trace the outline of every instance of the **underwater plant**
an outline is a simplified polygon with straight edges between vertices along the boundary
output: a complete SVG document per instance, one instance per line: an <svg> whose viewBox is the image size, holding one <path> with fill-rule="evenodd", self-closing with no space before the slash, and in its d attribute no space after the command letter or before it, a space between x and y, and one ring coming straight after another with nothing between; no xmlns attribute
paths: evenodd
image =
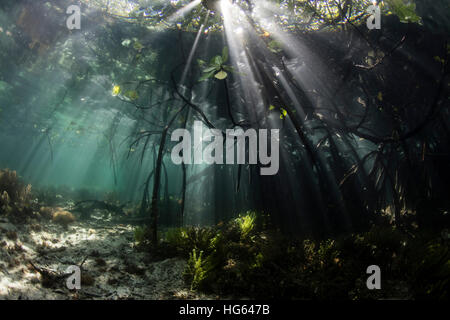
<svg viewBox="0 0 450 320"><path fill-rule="evenodd" d="M408 233L389 225L375 227L365 232L356 233L343 237L321 239L295 238L283 234L267 224L258 225L258 215L252 210L236 218L212 228L178 228L167 231L165 241L169 242L171 247L178 246L179 250L170 250L175 256L189 252L188 261L184 274L185 280L192 290L232 295L236 297L249 296L265 299L269 298L308 299L380 299L390 297L421 297L432 296L442 300L447 294L449 265L448 260L449 251L444 239L435 239L425 245L420 237L412 243ZM384 292L368 292L365 283L364 273L367 266L383 260L384 270ZM424 281L428 286L415 285Z"/></svg>
<svg viewBox="0 0 450 320"><path fill-rule="evenodd" d="M136 227L134 230L134 240L138 243L142 243L145 239L145 235L146 231L145 227Z"/></svg>
<svg viewBox="0 0 450 320"><path fill-rule="evenodd" d="M150 239L150 228L146 226L137 226L134 230L134 239L137 245L140 246L144 246L148 244Z"/></svg>
<svg viewBox="0 0 450 320"><path fill-rule="evenodd" d="M410 259L415 262L410 273L410 279L415 297L422 299L432 299L444 301L450 296L450 247L447 239L433 239L424 244L418 243L412 248L410 248Z"/></svg>
<svg viewBox="0 0 450 320"><path fill-rule="evenodd" d="M165 234L165 240L169 245L170 246L183 250L187 247L187 243L188 236L185 228L170 228Z"/></svg>
<svg viewBox="0 0 450 320"><path fill-rule="evenodd" d="M55 210L55 208L43 206L41 208L40 206L39 212L41 216L42 217L47 219L51 219L53 218L53 214Z"/></svg>
<svg viewBox="0 0 450 320"><path fill-rule="evenodd" d="M5 170L0 170L0 194L7 194L10 201L14 202L25 201L29 201L31 197L31 185L25 185L20 179L16 171L12 171L8 169L3 169Z"/></svg>
<svg viewBox="0 0 450 320"><path fill-rule="evenodd" d="M0 281L0 295L15 294L22 283L13 284L3 265L20 266L5 253L23 250L22 260L34 259L53 268L61 250L75 255L96 251L96 259L66 256L62 261L83 265L96 282L94 290L77 290L77 298L136 298L140 293L172 297L184 290L188 298L211 292L216 297L280 299L344 299L425 298L446 299L449 285L449 124L450 28L448 0L342 0L338 1L248 0L95 0L82 0L82 31L67 32L62 18L68 1L2 0L0 6L0 163L19 170L34 186L26 185L14 170L0 170L0 252L0 273L7 281ZM368 293L365 280L368 265L378 265L382 268L383 290ZM274 154L282 165L270 178L257 173L267 166ZM76 221L73 231L95 241L76 241L63 230ZM103 273L111 271L110 284L119 288L107 297ZM191 149L199 151L204 164L189 163ZM267 152L253 152L254 131ZM124 295L124 285L144 287ZM253 153L267 159L258 163L251 161ZM152 281L167 281L147 290ZM226 145L238 147L237 152L221 148ZM188 139L191 128L200 138ZM378 20L375 30L369 26L370 20ZM42 247L32 245L41 235ZM178 150L177 158L170 156L170 150ZM276 142L276 148L268 147L268 141Z"/></svg>
<svg viewBox="0 0 450 320"><path fill-rule="evenodd" d="M211 270L208 260L203 258L203 251L198 251L197 249L193 249L189 256L189 260L188 260L186 269L184 273L184 276L188 283L190 283L190 290L196 290L200 288L203 282L206 278L208 273Z"/></svg>
<svg viewBox="0 0 450 320"><path fill-rule="evenodd" d="M214 239L216 239L217 231L212 228L204 227L185 227L181 228L171 228L166 231L164 240L168 246L177 252L182 256L186 257L194 250L202 251L208 254L214 249Z"/></svg>
<svg viewBox="0 0 450 320"><path fill-rule="evenodd" d="M228 60L229 56L228 47L224 47L221 55L214 56L208 64L199 58L198 62L200 66L203 70L202 69L203 74L199 81L204 81L213 77L219 80L225 80L228 76L228 72L234 72L234 68L225 64Z"/></svg>
<svg viewBox="0 0 450 320"><path fill-rule="evenodd" d="M247 238L254 228L255 228L256 214L257 213L249 211L235 219L235 221L238 225L240 229L242 238Z"/></svg>
<svg viewBox="0 0 450 320"><path fill-rule="evenodd" d="M0 170L0 214L5 214L9 215L14 219L22 219L30 216L33 214L32 201L32 188L30 184L26 185L22 182L16 172L8 169Z"/></svg>
<svg viewBox="0 0 450 320"><path fill-rule="evenodd" d="M65 229L67 229L68 225L72 223L76 220L74 215L70 212L62 209L63 208L58 208L54 211L52 219L54 223L60 224Z"/></svg>

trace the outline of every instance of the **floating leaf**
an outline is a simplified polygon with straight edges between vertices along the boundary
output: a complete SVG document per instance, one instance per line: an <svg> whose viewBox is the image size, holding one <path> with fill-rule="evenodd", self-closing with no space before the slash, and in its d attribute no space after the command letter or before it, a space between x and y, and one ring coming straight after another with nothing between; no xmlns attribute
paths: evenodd
<svg viewBox="0 0 450 320"><path fill-rule="evenodd" d="M271 111L275 109L275 106L271 105L270 104L269 111Z"/></svg>

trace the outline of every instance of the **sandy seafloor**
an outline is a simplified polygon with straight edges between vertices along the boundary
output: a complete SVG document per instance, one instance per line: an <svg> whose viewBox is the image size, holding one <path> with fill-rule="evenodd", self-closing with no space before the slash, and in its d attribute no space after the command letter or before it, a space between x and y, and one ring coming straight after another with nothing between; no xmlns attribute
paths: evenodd
<svg viewBox="0 0 450 320"><path fill-rule="evenodd" d="M62 226L49 221L31 221L25 224L14 224L6 218L0 217L0 299L106 299L110 300L125 299L217 299L218 297L205 295L190 291L183 279L183 272L187 261L177 258L173 258L152 263L148 253L137 251L134 242L134 226L123 224L116 224L94 219L86 222L74 222L65 230ZM63 275L70 265L82 265L82 284L80 290L68 290L64 278L50 285L46 285L42 275L35 267L55 275Z"/></svg>

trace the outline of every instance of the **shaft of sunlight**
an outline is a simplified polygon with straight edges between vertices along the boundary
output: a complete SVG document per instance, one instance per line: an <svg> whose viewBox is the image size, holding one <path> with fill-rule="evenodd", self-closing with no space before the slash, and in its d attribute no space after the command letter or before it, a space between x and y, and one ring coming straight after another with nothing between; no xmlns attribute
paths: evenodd
<svg viewBox="0 0 450 320"><path fill-rule="evenodd" d="M220 4L224 22L224 28L226 41L230 52L230 57L237 69L236 75L240 83L239 89L245 98L247 111L251 118L254 118L255 113L259 110L264 107L263 99L257 85L257 77L251 67L251 60L246 51L245 44L245 38L248 32L253 32L252 28L245 14L242 9L235 5L232 5L229 0L222 0Z"/></svg>
<svg viewBox="0 0 450 320"><path fill-rule="evenodd" d="M204 26L207 24L210 13L209 9L208 12L203 23L200 28L195 39L193 46L191 50L185 67L182 76L180 83L180 84L184 84L185 81L189 70L191 66L194 55L198 47L198 44L203 31Z"/></svg>
<svg viewBox="0 0 450 320"><path fill-rule="evenodd" d="M180 9L168 18L168 22L172 23L179 19L183 17L190 12L197 6L201 4L201 0L196 0L192 2Z"/></svg>

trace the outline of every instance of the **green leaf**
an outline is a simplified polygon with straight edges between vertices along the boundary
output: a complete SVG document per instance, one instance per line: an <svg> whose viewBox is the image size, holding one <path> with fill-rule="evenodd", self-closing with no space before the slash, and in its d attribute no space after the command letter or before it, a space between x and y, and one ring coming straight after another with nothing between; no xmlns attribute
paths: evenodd
<svg viewBox="0 0 450 320"><path fill-rule="evenodd" d="M269 111L271 111L275 109L275 106L271 105L270 104Z"/></svg>
<svg viewBox="0 0 450 320"><path fill-rule="evenodd" d="M214 58L214 62L213 64L219 67L220 66L223 64L222 56L217 56Z"/></svg>
<svg viewBox="0 0 450 320"><path fill-rule="evenodd" d="M115 85L113 88L112 93L113 96L116 96L120 94L121 92L121 87L119 85Z"/></svg>
<svg viewBox="0 0 450 320"><path fill-rule="evenodd" d="M220 80L225 80L223 79L227 78L228 74L224 71L222 71L218 72L216 75L215 73L215 78L219 79Z"/></svg>
<svg viewBox="0 0 450 320"><path fill-rule="evenodd" d="M280 114L280 119L284 119L287 115L287 111L283 108L280 108L281 116Z"/></svg>
<svg viewBox="0 0 450 320"><path fill-rule="evenodd" d="M124 40L123 40L121 44L123 44L121 45L127 47L131 44L131 40L130 39L126 39Z"/></svg>
<svg viewBox="0 0 450 320"><path fill-rule="evenodd" d="M209 73L213 71L218 71L221 69L216 66L211 66L206 68L202 71L205 73Z"/></svg>
<svg viewBox="0 0 450 320"><path fill-rule="evenodd" d="M200 81L204 81L208 79L213 77L215 75L216 71L216 69L213 70L213 71L206 73L204 73L202 77L198 80Z"/></svg>
<svg viewBox="0 0 450 320"><path fill-rule="evenodd" d="M420 22L421 18L417 15L416 11L416 7L415 3L410 3L409 1L405 0L386 0L391 10L394 14L398 16L401 22L406 23L411 22L416 23Z"/></svg>
<svg viewBox="0 0 450 320"><path fill-rule="evenodd" d="M137 92L133 90L129 90L131 91L127 91L124 95L131 100L135 100L139 97Z"/></svg>
<svg viewBox="0 0 450 320"><path fill-rule="evenodd" d="M445 63L445 59L442 58L438 56L436 56L435 55L434 60L444 65Z"/></svg>
<svg viewBox="0 0 450 320"><path fill-rule="evenodd" d="M235 71L233 67L225 65L221 67L223 68L221 69L225 69L224 70L229 72L233 72Z"/></svg>
<svg viewBox="0 0 450 320"><path fill-rule="evenodd" d="M273 40L269 42L268 47L270 51L274 53L278 53L282 51L281 46L277 41Z"/></svg>
<svg viewBox="0 0 450 320"><path fill-rule="evenodd" d="M222 59L223 63L226 63L228 61L229 55L228 47L226 45L223 49L222 54Z"/></svg>
<svg viewBox="0 0 450 320"><path fill-rule="evenodd" d="M142 49L144 47L139 41L135 41L135 43L133 45L134 49L138 51Z"/></svg>
<svg viewBox="0 0 450 320"><path fill-rule="evenodd" d="M198 59L197 60L197 61L200 67L204 67L204 66L206 63L204 60Z"/></svg>
<svg viewBox="0 0 450 320"><path fill-rule="evenodd" d="M206 62L202 60L197 60L199 64L203 68L203 74L199 80L199 81L203 81L210 78L214 77L220 80L227 78L229 72L234 72L234 68L229 66L224 65L229 58L228 47L224 47L222 51L222 55L218 55L213 57L207 67L205 67Z"/></svg>

